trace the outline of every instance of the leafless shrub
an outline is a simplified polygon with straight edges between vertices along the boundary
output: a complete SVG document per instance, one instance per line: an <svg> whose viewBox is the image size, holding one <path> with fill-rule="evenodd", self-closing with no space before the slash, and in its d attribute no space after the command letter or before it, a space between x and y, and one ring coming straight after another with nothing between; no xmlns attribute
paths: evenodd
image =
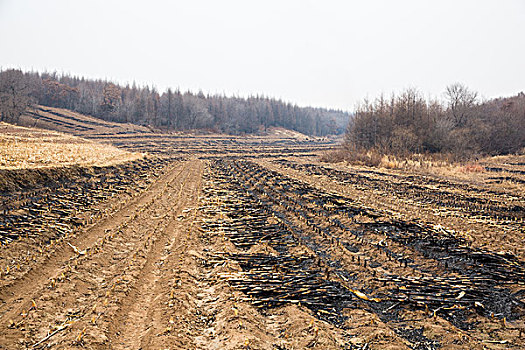
<svg viewBox="0 0 525 350"><path fill-rule="evenodd" d="M398 96L392 95L388 100L382 95L373 101L364 100L357 108L345 136L345 148L349 154L343 158L357 160L363 156L372 159L368 152L377 152L382 155L396 156L410 160L411 155L418 154L430 155L445 154L452 161L466 161L484 155L508 154L517 152L525 146L525 95L521 93L513 97L479 102L476 93L461 84L456 83L447 88L445 102L424 99L421 93L414 89L407 89Z"/></svg>

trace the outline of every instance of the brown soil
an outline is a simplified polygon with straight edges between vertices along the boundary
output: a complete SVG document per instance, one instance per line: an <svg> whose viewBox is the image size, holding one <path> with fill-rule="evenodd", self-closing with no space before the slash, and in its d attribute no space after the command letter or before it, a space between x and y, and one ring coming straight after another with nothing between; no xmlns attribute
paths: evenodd
<svg viewBox="0 0 525 350"><path fill-rule="evenodd" d="M98 137L124 149L159 155L158 162L152 162L149 176L138 172L136 164L123 172L135 181L122 182L117 167L95 176L64 169L63 176L34 172L29 175L36 182L29 186L4 186L7 198L17 200L5 205L4 214L26 220L2 226L4 231L20 224L27 234L0 246L0 349L459 349L519 349L525 347L523 209L525 205L520 160L504 158L505 175L514 178L513 185L478 179L318 163L316 155L332 145L318 140L283 138L170 135L108 135ZM102 184L118 174L119 180L107 187L112 195L74 210L74 216L86 219L65 234L43 230L31 204L41 195L38 178L45 183L75 181L66 191L83 196L101 197L100 191L79 189L83 180ZM52 209L44 208L41 215L51 215ZM488 164L497 169L498 159Z"/></svg>

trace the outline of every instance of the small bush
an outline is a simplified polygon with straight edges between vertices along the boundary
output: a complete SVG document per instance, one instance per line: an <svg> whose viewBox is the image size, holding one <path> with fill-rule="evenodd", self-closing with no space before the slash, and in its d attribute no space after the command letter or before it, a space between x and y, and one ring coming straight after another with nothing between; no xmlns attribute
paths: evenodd
<svg viewBox="0 0 525 350"><path fill-rule="evenodd" d="M353 164L374 167L378 167L381 163L382 159L382 155L378 151L372 150L364 151L350 150L346 148L341 148L334 151L325 154L321 156L320 160L323 162L327 162L334 163L339 162L346 161Z"/></svg>
<svg viewBox="0 0 525 350"><path fill-rule="evenodd" d="M468 164L462 167L461 170L462 172L467 173L480 173L485 171L485 168L479 164L475 163L471 163L473 164Z"/></svg>

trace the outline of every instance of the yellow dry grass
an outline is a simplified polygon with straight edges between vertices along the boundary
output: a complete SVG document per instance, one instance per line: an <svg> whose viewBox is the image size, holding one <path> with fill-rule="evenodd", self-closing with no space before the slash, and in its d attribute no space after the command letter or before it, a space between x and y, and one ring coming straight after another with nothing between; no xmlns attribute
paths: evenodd
<svg viewBox="0 0 525 350"><path fill-rule="evenodd" d="M315 139L315 137L309 136L293 130L287 129L280 127L270 127L267 132L268 136L272 137L281 138L290 138L299 140L314 139Z"/></svg>
<svg viewBox="0 0 525 350"><path fill-rule="evenodd" d="M144 156L139 153L131 153L107 144L101 144L77 137L61 133L39 129L15 126L0 122L0 169L20 169L50 167L60 167L76 165L81 166L107 166L133 160Z"/></svg>

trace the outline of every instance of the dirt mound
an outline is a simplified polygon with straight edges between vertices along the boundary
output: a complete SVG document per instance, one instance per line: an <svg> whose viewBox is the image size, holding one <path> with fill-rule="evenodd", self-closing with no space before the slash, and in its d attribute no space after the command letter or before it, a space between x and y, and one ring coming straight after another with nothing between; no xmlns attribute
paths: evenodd
<svg viewBox="0 0 525 350"><path fill-rule="evenodd" d="M39 187L45 187L50 185L53 183L60 183L70 179L81 177L90 171L86 168L78 167L66 167L57 169L47 168L12 170L4 169L0 169L0 192L13 192L32 189Z"/></svg>
<svg viewBox="0 0 525 350"><path fill-rule="evenodd" d="M20 119L20 123L23 125L58 131L75 135L84 136L110 134L146 134L152 132L146 127L128 123L119 123L109 122L96 118L78 113L65 109L43 106L36 106L35 108L26 112Z"/></svg>
<svg viewBox="0 0 525 350"><path fill-rule="evenodd" d="M272 128L268 128L266 135L270 137L285 138L295 139L300 140L310 140L315 139L317 138L313 136L309 136L293 130L287 129L280 127L270 127Z"/></svg>

